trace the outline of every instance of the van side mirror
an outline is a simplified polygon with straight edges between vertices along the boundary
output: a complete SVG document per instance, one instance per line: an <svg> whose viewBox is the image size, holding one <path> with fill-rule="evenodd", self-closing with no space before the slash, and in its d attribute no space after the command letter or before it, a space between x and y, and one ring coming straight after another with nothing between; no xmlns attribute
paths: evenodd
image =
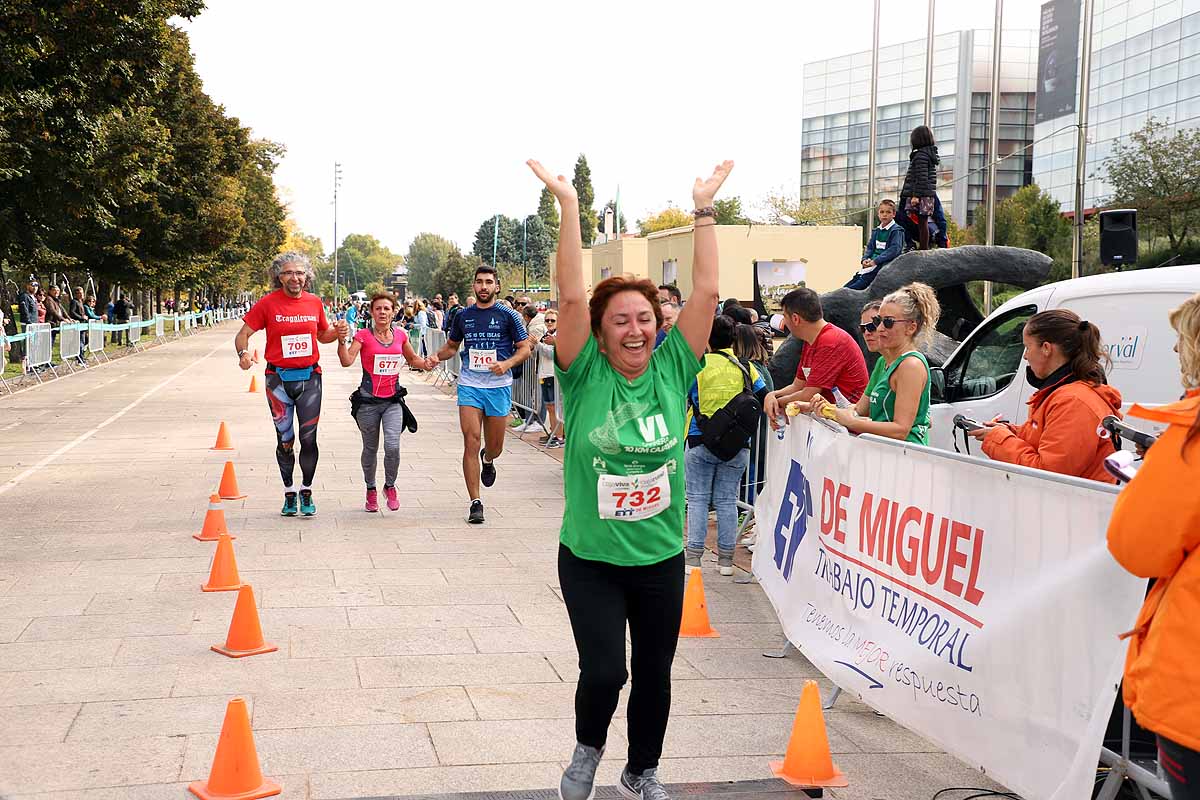
<svg viewBox="0 0 1200 800"><path fill-rule="evenodd" d="M945 373L942 367L932 366L930 369L930 403L944 403L949 401L946 395L946 388Z"/></svg>

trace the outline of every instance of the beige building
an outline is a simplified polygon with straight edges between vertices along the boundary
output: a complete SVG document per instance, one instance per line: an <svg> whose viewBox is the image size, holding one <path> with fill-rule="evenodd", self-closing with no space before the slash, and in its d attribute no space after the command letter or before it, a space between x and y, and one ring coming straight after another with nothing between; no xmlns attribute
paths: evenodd
<svg viewBox="0 0 1200 800"><path fill-rule="evenodd" d="M862 230L856 226L825 226L723 225L716 228L720 261L720 298L734 297L748 303L755 300L755 272L760 274L762 299L768 307L788 289L803 285L822 293L843 286L858 268L862 250ZM645 237L626 236L584 250L584 277L587 290L606 277L626 275L649 279L656 285L675 283L686 299L692 292L692 226L656 232Z"/></svg>

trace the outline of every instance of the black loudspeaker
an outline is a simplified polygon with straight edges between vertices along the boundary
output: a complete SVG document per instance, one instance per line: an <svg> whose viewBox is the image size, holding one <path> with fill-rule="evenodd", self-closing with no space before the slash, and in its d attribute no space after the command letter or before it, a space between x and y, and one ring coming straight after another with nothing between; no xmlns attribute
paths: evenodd
<svg viewBox="0 0 1200 800"><path fill-rule="evenodd" d="M1138 241L1135 209L1118 209L1099 212L1100 240L1100 260L1102 264L1120 268L1136 263Z"/></svg>

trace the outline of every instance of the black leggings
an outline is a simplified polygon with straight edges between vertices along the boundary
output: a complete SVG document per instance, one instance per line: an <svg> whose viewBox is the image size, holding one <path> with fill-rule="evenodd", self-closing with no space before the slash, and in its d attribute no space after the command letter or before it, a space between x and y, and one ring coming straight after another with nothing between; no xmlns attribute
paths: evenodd
<svg viewBox="0 0 1200 800"><path fill-rule="evenodd" d="M267 371L265 376L267 399L277 434L277 460L285 487L293 487L293 475L296 458L294 451L297 427L299 432L300 452L299 459L302 472L302 486L311 488L318 460L317 431L322 399L322 374L314 372L307 380L284 382L275 371Z"/></svg>
<svg viewBox="0 0 1200 800"><path fill-rule="evenodd" d="M1200 800L1200 752L1189 749L1171 740L1158 735L1158 759L1166 774L1171 791L1171 800Z"/></svg>
<svg viewBox="0 0 1200 800"><path fill-rule="evenodd" d="M605 745L607 730L617 706L620 691L628 676L625 659L625 630L628 621L631 644L632 685L628 706L628 770L635 775L657 767L669 717L671 697L671 669L679 634L684 588L683 553L649 566L625 567L579 558L560 543L558 562L559 578L579 655L580 674L575 699L577 741L597 749Z"/></svg>

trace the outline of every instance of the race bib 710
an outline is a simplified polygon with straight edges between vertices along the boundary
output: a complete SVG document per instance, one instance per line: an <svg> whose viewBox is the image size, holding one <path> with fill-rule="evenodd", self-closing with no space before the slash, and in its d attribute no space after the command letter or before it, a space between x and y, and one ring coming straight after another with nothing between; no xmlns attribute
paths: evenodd
<svg viewBox="0 0 1200 800"><path fill-rule="evenodd" d="M469 368L473 371L489 371L492 366L497 362L495 349L481 349L471 348L469 351Z"/></svg>

